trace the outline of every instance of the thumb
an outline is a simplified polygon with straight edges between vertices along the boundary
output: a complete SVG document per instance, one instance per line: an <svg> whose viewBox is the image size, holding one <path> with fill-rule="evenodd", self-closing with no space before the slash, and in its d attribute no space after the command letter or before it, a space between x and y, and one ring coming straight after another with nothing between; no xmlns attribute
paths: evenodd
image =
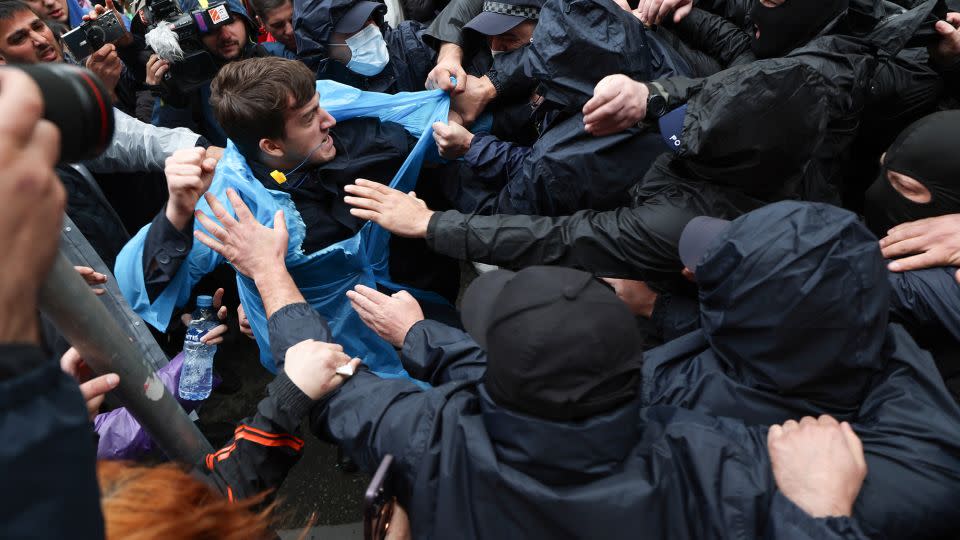
<svg viewBox="0 0 960 540"><path fill-rule="evenodd" d="M432 127L433 127L434 131L442 137L446 137L449 132L449 126L441 122L435 122Z"/></svg>
<svg viewBox="0 0 960 540"><path fill-rule="evenodd" d="M955 28L947 22L940 20L935 25L935 29L940 35L947 36L951 34L955 31Z"/></svg>
<svg viewBox="0 0 960 540"><path fill-rule="evenodd" d="M205 173L213 173L215 170L218 162L215 158L209 157L202 160L201 167Z"/></svg>
<svg viewBox="0 0 960 540"><path fill-rule="evenodd" d="M693 6L692 2L682 6L676 10L673 19L674 23L678 23L691 12Z"/></svg>
<svg viewBox="0 0 960 540"><path fill-rule="evenodd" d="M285 215L283 210L277 210L274 217L274 230L286 236L288 233L285 220Z"/></svg>
<svg viewBox="0 0 960 540"><path fill-rule="evenodd" d="M957 270L955 277L959 285L960 283L960 270Z"/></svg>
<svg viewBox="0 0 960 540"><path fill-rule="evenodd" d="M79 386L84 401L88 401L92 399L103 395L117 387L119 383L119 376L113 372L90 380L84 383Z"/></svg>

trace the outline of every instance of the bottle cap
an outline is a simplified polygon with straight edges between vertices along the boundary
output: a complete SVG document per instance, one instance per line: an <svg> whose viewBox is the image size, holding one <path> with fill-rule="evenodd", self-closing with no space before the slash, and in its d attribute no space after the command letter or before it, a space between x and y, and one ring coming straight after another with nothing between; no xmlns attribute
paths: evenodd
<svg viewBox="0 0 960 540"><path fill-rule="evenodd" d="M199 295L196 299L196 307L212 307L212 297L208 295Z"/></svg>

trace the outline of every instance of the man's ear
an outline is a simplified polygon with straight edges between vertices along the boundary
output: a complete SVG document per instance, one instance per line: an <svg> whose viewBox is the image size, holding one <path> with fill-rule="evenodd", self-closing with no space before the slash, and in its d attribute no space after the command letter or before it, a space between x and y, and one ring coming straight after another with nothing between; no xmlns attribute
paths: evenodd
<svg viewBox="0 0 960 540"><path fill-rule="evenodd" d="M266 155L275 158L281 158L284 156L285 150L282 142L276 141L272 139L264 138L259 141L259 149Z"/></svg>

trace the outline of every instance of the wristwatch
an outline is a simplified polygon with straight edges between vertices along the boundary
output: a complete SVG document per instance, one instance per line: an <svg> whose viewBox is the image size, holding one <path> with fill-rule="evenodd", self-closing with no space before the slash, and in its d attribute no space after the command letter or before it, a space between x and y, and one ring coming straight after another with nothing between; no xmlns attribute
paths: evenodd
<svg viewBox="0 0 960 540"><path fill-rule="evenodd" d="M645 83L648 89L648 93L645 121L655 121L667 113L667 94L663 88L659 83L654 82L652 83Z"/></svg>

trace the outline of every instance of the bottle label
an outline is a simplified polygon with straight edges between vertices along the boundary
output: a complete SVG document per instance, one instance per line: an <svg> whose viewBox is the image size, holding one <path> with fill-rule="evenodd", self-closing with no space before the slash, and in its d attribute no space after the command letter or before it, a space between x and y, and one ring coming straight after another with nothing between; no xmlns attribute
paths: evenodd
<svg viewBox="0 0 960 540"><path fill-rule="evenodd" d="M189 326L186 333L185 340L187 342L193 342L200 343L200 340L207 334L208 330L206 329L193 326Z"/></svg>

